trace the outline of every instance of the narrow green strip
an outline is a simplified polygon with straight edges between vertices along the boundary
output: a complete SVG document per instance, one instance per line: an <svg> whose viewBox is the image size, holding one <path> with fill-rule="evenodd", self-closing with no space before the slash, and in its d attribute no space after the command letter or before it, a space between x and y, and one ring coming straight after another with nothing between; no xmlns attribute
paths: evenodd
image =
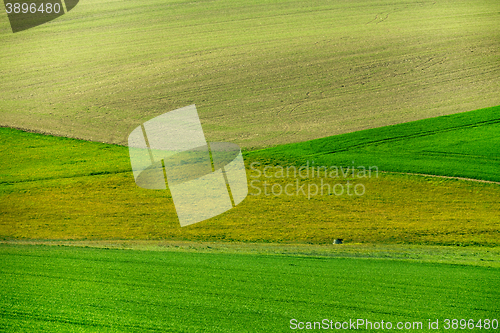
<svg viewBox="0 0 500 333"><path fill-rule="evenodd" d="M67 12L67 8L66 7L65 0L61 0L62 7L64 11L65 15Z"/></svg>
<svg viewBox="0 0 500 333"><path fill-rule="evenodd" d="M215 168L213 158L210 147L209 143L207 141L207 145L210 158L212 170L212 172L215 172ZM227 181L226 182L227 184Z"/></svg>
<svg viewBox="0 0 500 333"><path fill-rule="evenodd" d="M224 168L221 168L222 172L226 185L231 202L232 206L234 207L236 206L233 198L231 190L229 184L227 176Z"/></svg>
<svg viewBox="0 0 500 333"><path fill-rule="evenodd" d="M148 148L149 155L150 155L151 162L153 165L154 161L154 160L150 146L146 133L145 129L142 123L141 126L141 127L146 144Z"/></svg>

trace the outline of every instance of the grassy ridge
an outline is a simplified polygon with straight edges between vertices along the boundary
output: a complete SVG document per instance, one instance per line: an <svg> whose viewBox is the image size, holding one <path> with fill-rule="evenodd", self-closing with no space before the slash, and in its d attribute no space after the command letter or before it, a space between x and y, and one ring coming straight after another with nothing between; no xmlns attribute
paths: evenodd
<svg viewBox="0 0 500 333"><path fill-rule="evenodd" d="M288 332L291 318L301 321L320 321L325 318L341 322L361 318L375 322L421 322L426 326L429 318L442 324L445 318L498 319L497 301L498 297L499 269L402 261L234 254L135 251L35 246L2 246L0 247L2 287L0 291L0 328L10 331L110 331L213 332ZM439 332L446 332L441 326Z"/></svg>
<svg viewBox="0 0 500 333"><path fill-rule="evenodd" d="M0 65L2 93L0 97L0 125L32 129L70 137L124 144L128 133L142 122L167 111L196 103L209 141L231 141L248 148L297 142L391 124L465 111L499 104L498 23L499 2L495 0L391 1L258 0L223 0L219 1L161 0L140 1L86 0L65 15L47 24L12 35L5 13L0 16Z"/></svg>
<svg viewBox="0 0 500 333"><path fill-rule="evenodd" d="M464 265L500 268L500 247L467 247L420 245L386 244L354 244L344 243L340 246L332 246L332 244L295 244L236 242L210 242L167 240L126 240L122 239L116 240L32 240L16 240L0 241L1 245L24 246L36 245L49 246L58 246L145 251L165 251L199 253L212 253L291 256L336 258L408 260L413 262L443 264Z"/></svg>
<svg viewBox="0 0 500 333"><path fill-rule="evenodd" d="M284 161L298 165L315 162L316 167L322 165L365 166L363 167L376 166L381 170L399 172L419 173L461 177L500 182L500 106L440 117L351 133L299 143L279 146L249 153L249 157L272 161Z"/></svg>
<svg viewBox="0 0 500 333"><path fill-rule="evenodd" d="M127 147L76 140L63 137L57 137L30 133L8 128L0 128L0 138L2 162L1 163L0 180L1 184L12 184L23 182L70 178L131 171Z"/></svg>
<svg viewBox="0 0 500 333"><path fill-rule="evenodd" d="M246 153L247 172L249 183L249 196L237 207L210 220L181 229L169 191L144 190L136 186L132 176L126 147L32 134L2 127L0 131L1 154L0 171L2 178L0 184L0 235L4 238L66 239L179 239L213 241L225 240L229 241L330 243L333 238L345 238L348 242L429 244L444 245L496 245L500 243L498 202L500 197L499 185L403 175L373 174L372 178L343 177L319 179L315 177L276 177L266 178L262 171L269 161L269 150ZM479 129L490 136L482 136L480 144L470 146L479 150L471 155L484 154L484 163L495 170L497 147L488 146L490 141L494 145L498 132L493 131L495 123L478 127L462 126L460 139L469 139ZM346 150L344 159L377 146L363 147L359 144L373 137L383 138L394 131L390 128L381 128L367 139L366 132L352 133L350 142L347 135L338 140L323 140L327 144L354 142L359 151ZM448 147L457 148L445 129L430 136L409 136L407 141L389 141L388 145L408 148L413 140L426 139L429 147L439 146L445 136ZM445 124L465 124L463 117L480 123L491 109L447 117ZM467 155L456 166L447 168L450 176L478 165ZM388 148L382 154L388 161L398 160L404 164L411 151L401 154L398 148L392 156ZM333 187L343 187L346 191L340 195L318 191L322 181ZM364 186L364 195L349 195L347 191L348 181L351 185ZM395 127L400 131L406 127L411 135L411 128L419 128L423 123L417 122ZM278 189L292 186L292 195L274 195ZM428 163L440 167L440 160L428 159ZM251 165L254 161L260 163L259 174ZM275 153L273 157L291 156ZM439 117L433 121L440 124ZM367 165L376 164L368 160ZM292 153L300 151L287 149Z"/></svg>

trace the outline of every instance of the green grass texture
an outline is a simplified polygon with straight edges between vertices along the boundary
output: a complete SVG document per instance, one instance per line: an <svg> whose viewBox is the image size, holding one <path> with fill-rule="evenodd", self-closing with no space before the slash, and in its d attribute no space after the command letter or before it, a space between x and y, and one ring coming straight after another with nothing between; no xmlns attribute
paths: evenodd
<svg viewBox="0 0 500 333"><path fill-rule="evenodd" d="M444 325L446 319L481 321L499 319L498 303L499 268L413 262L396 260L310 257L279 255L137 251L64 247L1 245L0 327L6 331L33 331L56 332L66 331L97 332L289 332L291 319L303 322L321 321L325 319L341 322L360 319L373 322L422 322L423 329L406 331L428 331L428 322L439 320L439 332L448 332Z"/></svg>
<svg viewBox="0 0 500 333"><path fill-rule="evenodd" d="M250 193L241 204L221 215L191 226L180 228L170 192L141 189L135 184L126 147L37 134L0 127L0 236L4 239L166 239L208 241L279 242L326 244L337 238L356 243L459 245L473 245L494 246L499 244L500 190L498 184L422 176L390 174L381 171L400 171L402 166L409 172L441 173L446 175L496 179L493 171L498 170L498 144L498 127L494 112L498 107L367 131L299 144L300 150L294 146L277 147L272 150L245 152ZM314 152L316 161L320 161L319 147L324 147L327 153L337 148L339 153L327 154L328 158L339 155L351 167L351 159L371 165L386 161L390 162L379 166L381 172L369 178L343 177L323 180L334 185L346 186L348 182L364 186L366 192L363 196L322 193L316 195L272 195L271 186L281 188L291 183L305 188L318 186L320 180L316 177L301 178L256 176L251 164L257 161L262 168L273 166L277 158L292 159L291 164L300 162L302 156ZM441 150L440 159L431 154L418 154L424 141L428 150ZM466 139L472 142L462 144L472 149L461 155L456 151L465 151L459 142ZM444 155L452 156L453 163L447 161ZM480 165L473 156L482 156ZM476 175L468 174L472 170L478 170ZM434 167L422 170L421 165ZM379 149L378 153L368 154Z"/></svg>
<svg viewBox="0 0 500 333"><path fill-rule="evenodd" d="M278 163L281 160L293 165L326 166L341 166L353 168L375 166L384 171L427 174L468 178L500 182L500 106L439 117L329 137L310 141L279 146L249 153L248 156Z"/></svg>
<svg viewBox="0 0 500 333"><path fill-rule="evenodd" d="M498 64L500 31L498 27L500 4L497 0L390 1L386 0L331 1L319 0L222 0L218 1L158 0L141 1L83 0L70 12L49 23L18 33L12 34L5 11L0 14L0 70L1 74L0 125L101 142L124 144L130 131L145 121L171 110L193 104L197 105L208 141L230 141L250 149L303 141L387 125L467 111L500 104L500 68Z"/></svg>

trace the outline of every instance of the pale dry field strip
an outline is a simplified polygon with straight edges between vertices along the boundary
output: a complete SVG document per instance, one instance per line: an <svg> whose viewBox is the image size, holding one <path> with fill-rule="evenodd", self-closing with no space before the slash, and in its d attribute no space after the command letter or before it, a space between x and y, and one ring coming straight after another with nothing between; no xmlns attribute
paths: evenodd
<svg viewBox="0 0 500 333"><path fill-rule="evenodd" d="M0 70L1 74L0 125L96 141L124 144L130 131L141 123L167 111L196 103L208 141L233 141L247 149L307 140L368 128L477 109L500 104L498 29L500 2L495 0L477 1L360 1L356 2L310 1L228 1L205 2L155 0L146 2L135 0L129 1L90 0L81 2L69 13L47 24L13 35L4 12L0 18Z"/></svg>
<svg viewBox="0 0 500 333"><path fill-rule="evenodd" d="M321 245L305 244L250 243L246 242L205 242L161 240L87 240L81 241L49 240L13 240L11 241L0 241L0 244L17 245L39 245L73 247L81 247L149 251L164 251L206 253L231 253L288 256L311 257L357 258L372 259L403 260L413 261L492 267L500 267L500 247L475 247L471 246L461 247L394 244L363 244L359 243L341 244L325 244Z"/></svg>

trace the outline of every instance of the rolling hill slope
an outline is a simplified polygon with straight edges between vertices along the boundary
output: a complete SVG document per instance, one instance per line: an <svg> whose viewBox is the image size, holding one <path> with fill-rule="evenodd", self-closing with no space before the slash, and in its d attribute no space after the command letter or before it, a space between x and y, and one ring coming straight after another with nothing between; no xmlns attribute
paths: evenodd
<svg viewBox="0 0 500 333"><path fill-rule="evenodd" d="M247 156L277 162L281 160L300 165L314 161L316 165L360 166L377 166L380 170L398 172L417 173L461 177L500 182L500 106L445 116L340 135L305 142L279 146L249 153Z"/></svg>
<svg viewBox="0 0 500 333"><path fill-rule="evenodd" d="M438 173L496 180L498 173L498 137L497 108L493 108L333 137L320 140L245 153L250 194L240 205L224 214L191 226L180 228L169 191L144 190L135 186L126 147L23 132L7 128L0 128L0 236L5 239L169 239L271 242L330 243L333 238L342 238L349 242L463 245L498 245L500 241L499 185L419 176L387 174L375 171L371 177L360 178L349 173L335 178L290 175L281 177L271 174L269 178L263 173L265 167L276 168L279 159L289 161L282 165L298 165L313 156L317 163L346 163L343 167L352 167L352 160L372 166L379 162L378 171L397 171ZM429 154L419 154L423 148L438 150L454 157L452 162ZM328 191L318 190L322 183L328 183ZM288 195L281 191L287 186L294 188ZM350 183L356 191L356 195L348 194ZM481 156L480 164L472 156ZM476 169L478 174L469 174ZM468 154L457 154L459 150Z"/></svg>
<svg viewBox="0 0 500 333"><path fill-rule="evenodd" d="M497 0L389 1L260 0L182 1L160 0L140 1L85 0L69 13L47 24L12 35L5 13L0 18L0 70L1 74L0 125L101 142L125 144L128 133L141 123L158 115L187 105L196 104L209 141L230 141L251 149L309 140L369 128L466 111L500 104L498 29L500 4Z"/></svg>

